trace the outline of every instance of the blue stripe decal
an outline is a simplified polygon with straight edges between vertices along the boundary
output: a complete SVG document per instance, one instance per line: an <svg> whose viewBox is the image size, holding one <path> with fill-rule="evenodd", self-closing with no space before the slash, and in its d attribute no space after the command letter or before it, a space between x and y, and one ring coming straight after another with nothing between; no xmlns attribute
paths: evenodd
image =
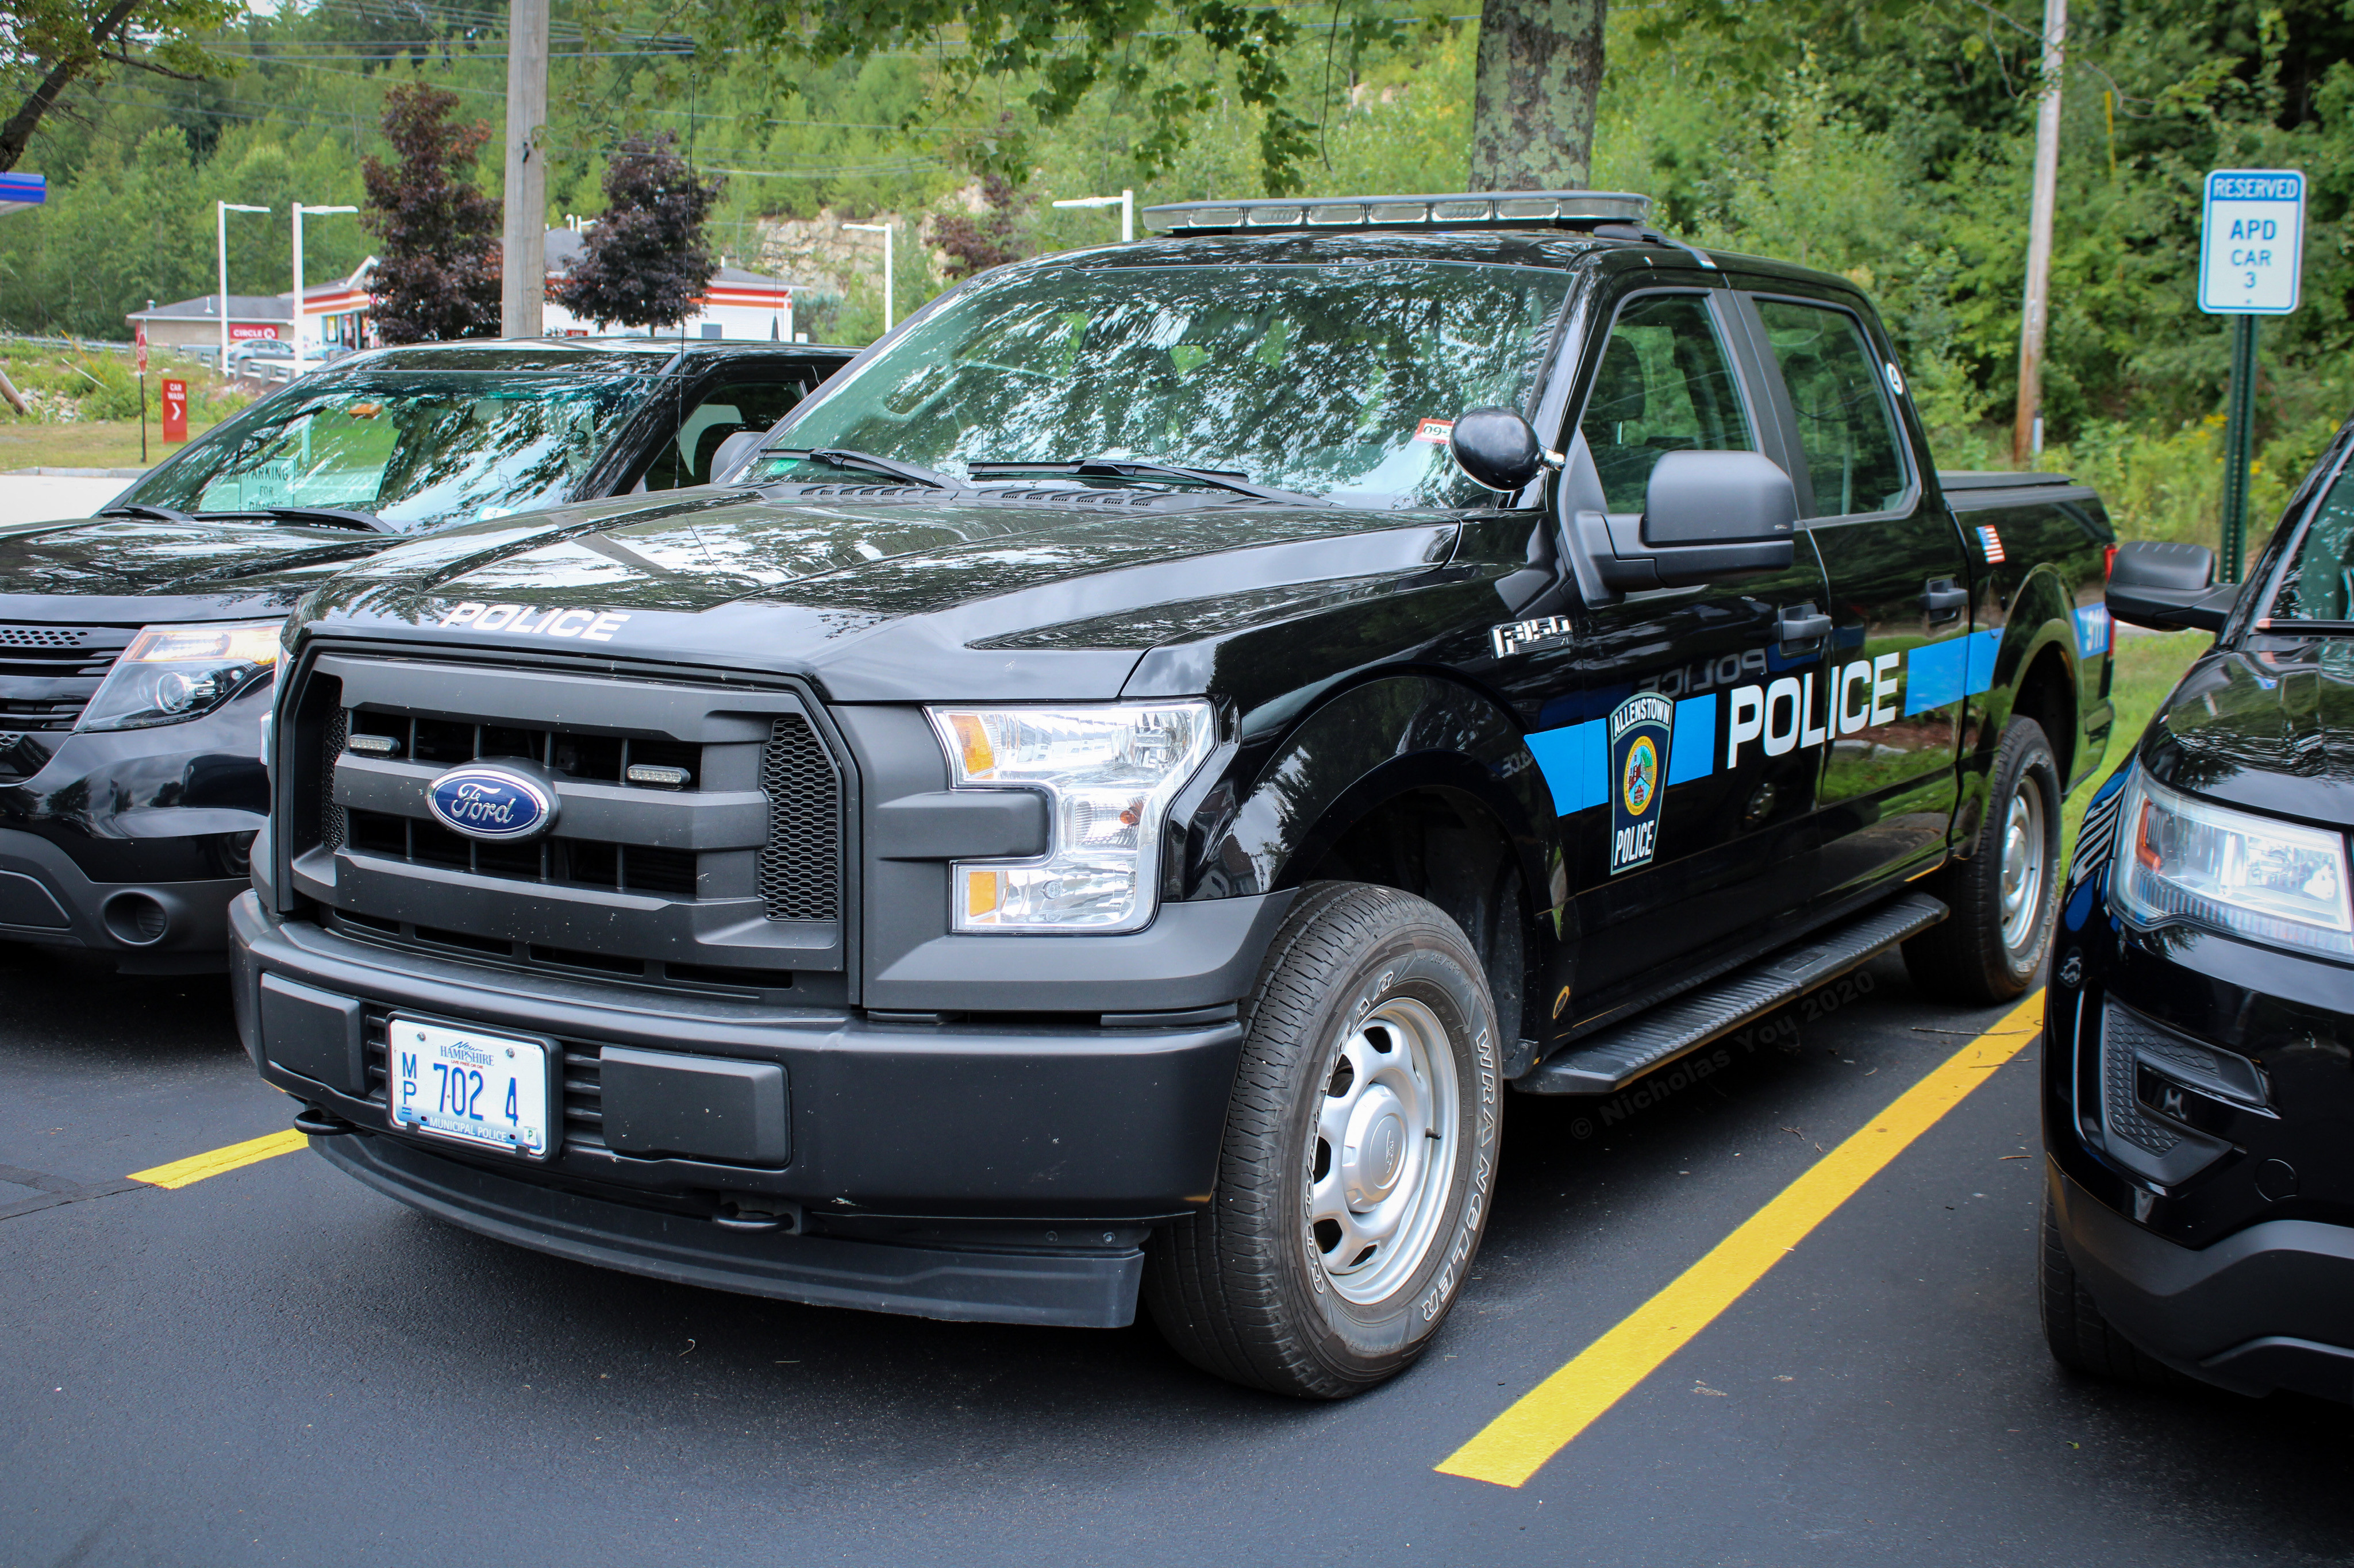
<svg viewBox="0 0 2354 1568"><path fill-rule="evenodd" d="M2003 635L2003 628L1991 628L1968 634L1967 641L1968 654L1966 695L1977 695L1990 690L1994 683L1994 671Z"/></svg>
<svg viewBox="0 0 2354 1568"><path fill-rule="evenodd" d="M1967 654L1967 637L1922 645L1907 652L1903 668L1904 680L1903 715L1907 716L1959 701L1965 694L1965 681L1968 671Z"/></svg>
<svg viewBox="0 0 2354 1568"><path fill-rule="evenodd" d="M1678 702L1666 785L1670 786L1710 776L1715 769L1717 694L1712 694Z"/></svg>
<svg viewBox="0 0 2354 1568"><path fill-rule="evenodd" d="M1606 768L1606 744L1604 721L1598 720L1529 734L1525 741L1552 792L1557 814L1564 817L1604 802L1603 776Z"/></svg>

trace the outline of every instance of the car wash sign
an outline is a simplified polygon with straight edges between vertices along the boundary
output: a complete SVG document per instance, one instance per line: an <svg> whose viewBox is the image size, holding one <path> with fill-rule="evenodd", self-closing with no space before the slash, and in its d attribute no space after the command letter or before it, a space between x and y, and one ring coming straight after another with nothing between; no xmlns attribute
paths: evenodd
<svg viewBox="0 0 2354 1568"><path fill-rule="evenodd" d="M2301 172L2286 170L2216 170L2206 176L2199 303L2205 313L2288 314L2299 304L2306 186Z"/></svg>

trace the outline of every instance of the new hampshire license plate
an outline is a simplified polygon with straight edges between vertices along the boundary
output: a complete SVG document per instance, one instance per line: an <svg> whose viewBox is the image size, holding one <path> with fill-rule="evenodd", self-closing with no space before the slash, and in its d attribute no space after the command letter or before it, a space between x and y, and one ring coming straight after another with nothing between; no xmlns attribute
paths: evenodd
<svg viewBox="0 0 2354 1568"><path fill-rule="evenodd" d="M531 1040L460 1030L395 1017L388 1031L389 1120L398 1127L534 1157L545 1157L549 1148L549 1054L546 1044Z"/></svg>

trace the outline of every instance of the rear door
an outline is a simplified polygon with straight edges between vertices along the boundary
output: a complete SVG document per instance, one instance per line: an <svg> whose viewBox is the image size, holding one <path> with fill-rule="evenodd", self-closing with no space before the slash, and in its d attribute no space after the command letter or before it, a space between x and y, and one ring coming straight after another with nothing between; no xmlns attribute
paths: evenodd
<svg viewBox="0 0 2354 1568"><path fill-rule="evenodd" d="M1902 383L1891 352L1861 313L1827 299L1755 292L1742 302L1763 355L1770 363L1769 392L1789 433L1802 518L1828 574L1833 630L1822 676L1826 758L1819 793L1823 889L1834 898L1897 876L1941 853L1956 799L1958 728L1967 680L1969 562L1951 513L1930 502L1896 392Z"/></svg>
<svg viewBox="0 0 2354 1568"><path fill-rule="evenodd" d="M1801 621L1825 600L1825 584L1811 547L1801 538L1789 571L1690 588L1638 592L1583 610L1574 642L1549 662L1556 681L1531 747L1553 788L1579 916L1577 1001L1556 997L1575 1021L1618 1004L1643 983L1772 927L1777 914L1803 903L1808 890L1804 825L1812 807L1820 750L1806 746L1808 673L1819 659L1821 641L1784 643L1785 616ZM1568 445L1572 462L1562 486L1564 508L1640 514L1651 470L1668 450L1758 450L1782 461L1780 432L1766 414L1760 372L1726 290L1638 291L1618 302Z"/></svg>

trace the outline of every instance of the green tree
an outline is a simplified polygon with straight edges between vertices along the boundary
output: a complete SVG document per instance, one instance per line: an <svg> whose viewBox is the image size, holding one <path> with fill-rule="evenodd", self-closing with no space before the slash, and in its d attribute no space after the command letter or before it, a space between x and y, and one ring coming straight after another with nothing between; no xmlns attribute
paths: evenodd
<svg viewBox="0 0 2354 1568"><path fill-rule="evenodd" d="M0 170L14 169L44 118L59 110L69 89L90 87L119 69L130 69L187 81L215 69L217 61L202 48L199 37L227 24L241 8L232 0L12 0L0 17L0 90L14 107L0 129Z"/></svg>

